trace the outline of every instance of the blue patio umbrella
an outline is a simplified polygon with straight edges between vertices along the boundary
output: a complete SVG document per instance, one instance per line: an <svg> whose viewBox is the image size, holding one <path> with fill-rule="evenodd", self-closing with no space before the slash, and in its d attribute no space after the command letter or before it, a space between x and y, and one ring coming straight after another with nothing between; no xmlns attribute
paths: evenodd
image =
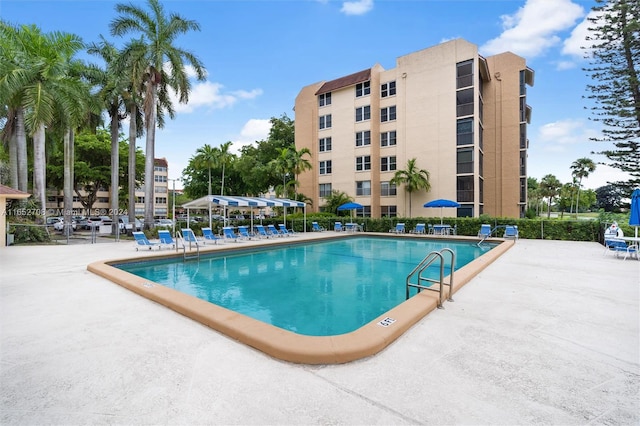
<svg viewBox="0 0 640 426"><path fill-rule="evenodd" d="M638 236L638 228L640 225L640 189L636 189L632 192L631 199L631 207L630 212L629 225L635 227L635 238L639 237Z"/></svg>
<svg viewBox="0 0 640 426"><path fill-rule="evenodd" d="M359 209L364 207L360 204L353 202L349 202L339 206L337 209L339 211L350 210L351 216L352 218L353 210Z"/></svg>
<svg viewBox="0 0 640 426"><path fill-rule="evenodd" d="M460 207L460 204L454 201L445 199L438 199L430 201L424 204L424 207L429 208L438 208L438 206L441 210L441 226L443 222L442 208L455 208Z"/></svg>

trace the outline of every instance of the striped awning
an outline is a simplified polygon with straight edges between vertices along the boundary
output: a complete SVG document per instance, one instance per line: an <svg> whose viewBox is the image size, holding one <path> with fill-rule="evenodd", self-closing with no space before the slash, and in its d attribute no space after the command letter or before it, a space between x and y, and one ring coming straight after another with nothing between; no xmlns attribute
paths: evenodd
<svg viewBox="0 0 640 426"><path fill-rule="evenodd" d="M233 196L210 195L189 202L182 205L183 208L193 209L194 208L207 208L211 205L239 207L299 207L303 208L307 205L303 202L288 199L255 197Z"/></svg>

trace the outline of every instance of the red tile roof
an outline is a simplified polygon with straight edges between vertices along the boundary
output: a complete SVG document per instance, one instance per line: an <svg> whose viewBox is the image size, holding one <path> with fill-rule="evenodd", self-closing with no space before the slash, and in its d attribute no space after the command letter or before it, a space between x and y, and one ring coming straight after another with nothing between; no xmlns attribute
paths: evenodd
<svg viewBox="0 0 640 426"><path fill-rule="evenodd" d="M349 75L327 82L325 82L315 94L316 95L327 93L335 90L354 85L362 82L370 80L371 76L371 69L365 69L367 70L360 71L353 74Z"/></svg>
<svg viewBox="0 0 640 426"><path fill-rule="evenodd" d="M26 198L30 196L30 194L25 192L20 191L16 189L2 185L0 185L0 196L6 196L3 198Z"/></svg>
<svg viewBox="0 0 640 426"><path fill-rule="evenodd" d="M167 158L155 158L154 161L154 165L156 166L168 168L168 163L166 159Z"/></svg>

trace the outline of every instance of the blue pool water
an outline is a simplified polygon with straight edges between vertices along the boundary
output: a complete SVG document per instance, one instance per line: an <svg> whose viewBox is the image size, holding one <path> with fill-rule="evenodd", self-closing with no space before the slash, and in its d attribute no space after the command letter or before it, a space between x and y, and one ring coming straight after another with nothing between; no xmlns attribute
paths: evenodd
<svg viewBox="0 0 640 426"><path fill-rule="evenodd" d="M144 278L298 334L317 336L337 335L353 331L405 301L406 276L429 252L447 247L456 253L456 270L485 253L490 247L479 248L474 242L458 242L415 238L353 237L326 241L254 248L204 256L198 261L184 262L181 258L120 264L114 266ZM439 267L433 266L432 278L439 277ZM449 273L450 264L446 264L445 274Z"/></svg>

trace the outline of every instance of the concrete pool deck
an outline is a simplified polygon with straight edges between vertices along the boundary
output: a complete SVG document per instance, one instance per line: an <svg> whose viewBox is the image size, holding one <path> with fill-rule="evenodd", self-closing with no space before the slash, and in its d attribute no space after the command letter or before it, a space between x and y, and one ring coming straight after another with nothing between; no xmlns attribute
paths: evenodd
<svg viewBox="0 0 640 426"><path fill-rule="evenodd" d="M554 424L639 424L640 416L640 262L604 254L598 243L522 240L455 294L455 302L445 302L445 309L432 312L376 356L345 364L310 366L279 361L86 271L89 262L124 257L135 253L132 242L60 246L23 246L0 248L0 424Z"/></svg>

